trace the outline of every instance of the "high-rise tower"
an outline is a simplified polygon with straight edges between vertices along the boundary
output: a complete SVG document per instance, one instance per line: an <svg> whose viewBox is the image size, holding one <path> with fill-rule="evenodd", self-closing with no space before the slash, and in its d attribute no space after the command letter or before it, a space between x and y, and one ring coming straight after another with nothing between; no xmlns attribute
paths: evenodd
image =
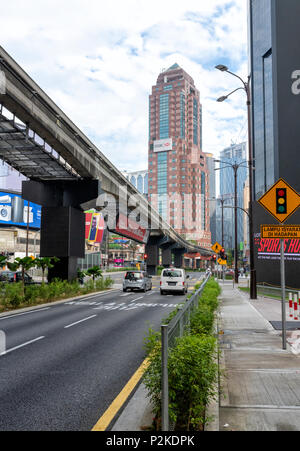
<svg viewBox="0 0 300 451"><path fill-rule="evenodd" d="M211 240L208 210L207 206L208 192L208 174L205 155L202 151L202 106L200 102L200 93L196 88L193 80L179 65L175 64L160 74L150 96L149 111L149 200L157 209L164 219L186 239L195 241L201 245L209 247Z"/></svg>

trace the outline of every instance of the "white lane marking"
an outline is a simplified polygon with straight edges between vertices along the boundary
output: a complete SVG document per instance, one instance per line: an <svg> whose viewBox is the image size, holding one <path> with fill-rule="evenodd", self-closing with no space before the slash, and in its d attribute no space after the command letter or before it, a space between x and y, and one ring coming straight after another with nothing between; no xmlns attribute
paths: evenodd
<svg viewBox="0 0 300 451"><path fill-rule="evenodd" d="M45 338L46 337L42 336L37 338L33 340L32 340L20 345L5 351L0 354L0 356L2 356L19 349L24 347L28 345L41 340Z"/></svg>
<svg viewBox="0 0 300 451"><path fill-rule="evenodd" d="M22 313L6 316L0 318L0 322L1 321L12 318L24 315L35 313L41 312L47 310L51 308L49 307L41 309L37 310L34 310Z"/></svg>
<svg viewBox="0 0 300 451"><path fill-rule="evenodd" d="M141 296L141 297L134 299L130 301L132 303L138 300L143 299L144 296Z"/></svg>
<svg viewBox="0 0 300 451"><path fill-rule="evenodd" d="M120 297L125 297L130 295L134 293L124 293L126 294L121 294Z"/></svg>
<svg viewBox="0 0 300 451"><path fill-rule="evenodd" d="M66 329L78 324L84 322L97 316L98 315L94 315L92 316L91 316L87 318L81 320L71 324L64 327Z"/></svg>

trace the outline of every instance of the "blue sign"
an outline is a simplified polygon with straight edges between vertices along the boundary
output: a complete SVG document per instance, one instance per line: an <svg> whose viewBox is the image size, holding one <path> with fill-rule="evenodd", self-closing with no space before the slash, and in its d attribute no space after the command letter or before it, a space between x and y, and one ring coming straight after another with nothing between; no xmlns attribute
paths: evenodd
<svg viewBox="0 0 300 451"><path fill-rule="evenodd" d="M41 206L33 203L29 203L29 212L28 209L28 201L22 199L21 195L4 192L0 192L0 224L11 225L16 225L26 227L28 222L30 228L35 228L40 229L41 225Z"/></svg>

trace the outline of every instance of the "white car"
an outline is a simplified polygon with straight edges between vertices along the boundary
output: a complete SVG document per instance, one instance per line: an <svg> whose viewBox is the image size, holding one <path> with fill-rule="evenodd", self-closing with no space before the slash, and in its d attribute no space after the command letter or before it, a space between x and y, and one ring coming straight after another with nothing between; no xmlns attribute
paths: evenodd
<svg viewBox="0 0 300 451"><path fill-rule="evenodd" d="M161 296L167 292L175 291L183 294L187 293L188 288L187 279L189 278L188 274L187 277L184 269L174 268L169 268L162 270L160 282L160 290Z"/></svg>

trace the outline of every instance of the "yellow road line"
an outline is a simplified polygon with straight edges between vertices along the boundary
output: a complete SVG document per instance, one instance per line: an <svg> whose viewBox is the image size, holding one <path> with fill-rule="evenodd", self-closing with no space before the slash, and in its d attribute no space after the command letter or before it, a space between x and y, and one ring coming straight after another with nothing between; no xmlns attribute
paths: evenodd
<svg viewBox="0 0 300 451"><path fill-rule="evenodd" d="M93 428L92 431L105 431L109 425L120 409L126 401L131 393L138 383L149 365L149 359L145 359L144 361L125 386L119 394L105 412Z"/></svg>

